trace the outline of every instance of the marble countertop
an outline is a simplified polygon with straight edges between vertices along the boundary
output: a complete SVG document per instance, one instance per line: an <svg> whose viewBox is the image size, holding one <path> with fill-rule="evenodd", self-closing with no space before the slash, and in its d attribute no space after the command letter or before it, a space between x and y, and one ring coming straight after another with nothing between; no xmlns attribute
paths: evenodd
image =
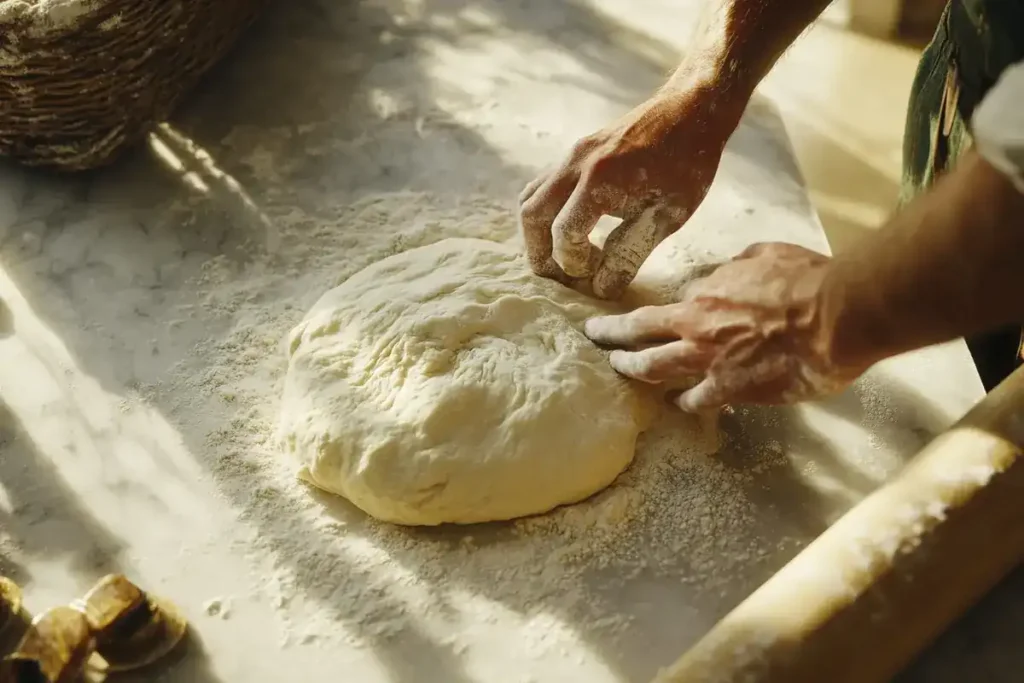
<svg viewBox="0 0 1024 683"><path fill-rule="evenodd" d="M623 112L657 86L684 46L652 37L662 3L513 0L368 0L361 2L302 1L276 4L175 117L120 163L103 171L71 177L1 166L0 182L0 570L24 584L32 610L66 601L105 572L122 571L179 603L194 625L194 643L159 679L177 682L324 680L338 675L362 682L546 681L584 675L591 681L643 681L669 662L811 539L977 401L982 391L963 344L946 345L882 364L853 392L827 404L780 410L744 410L727 417L715 471L735 485L747 516L733 525L758 561L722 563L717 583L687 582L686 547L678 564L653 577L642 569L598 591L588 573L562 584L577 592L578 604L525 586L522 596L458 578L433 577L429 599L404 594L429 582L375 581L345 555L357 535L366 554L397 546L372 545L383 531L303 490L289 489L269 437L282 365L277 359L281 335L325 289L357 268L366 248L420 238L442 223L470 233L481 220L509 224L519 188L578 138ZM689 228L661 248L640 282L663 292L677 272L674 266L725 257L755 240L781 239L827 249L777 112L757 97L729 146L715 188ZM1014 577L907 672L907 680L1010 681L1020 669L1021 578ZM410 532L400 549L373 566L409 563L426 541ZM498 557L504 531L480 530L481 556ZM486 599L493 609L480 619L458 605ZM604 628L594 609L628 625L614 633ZM559 633L533 649L521 649L545 629ZM692 0L676 8L682 22L697 9ZM671 439L680 427L670 424L651 439ZM659 513L645 509L640 531ZM445 639L444 618L458 637Z"/></svg>

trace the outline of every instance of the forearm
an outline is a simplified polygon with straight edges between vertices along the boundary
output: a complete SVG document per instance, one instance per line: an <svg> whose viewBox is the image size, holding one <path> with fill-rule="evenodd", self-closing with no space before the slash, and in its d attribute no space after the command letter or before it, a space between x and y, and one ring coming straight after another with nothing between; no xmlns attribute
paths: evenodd
<svg viewBox="0 0 1024 683"><path fill-rule="evenodd" d="M757 85L771 69L783 53L829 4L829 0L705 0L706 4L698 30L683 62L664 88L666 92L691 87L695 84L712 88L729 104L744 108Z"/></svg>
<svg viewBox="0 0 1024 683"><path fill-rule="evenodd" d="M825 280L822 314L830 337L834 359L841 364L864 367L887 356L1024 320L1024 197L1007 178L973 152L928 193L919 198L858 247L836 258Z"/></svg>

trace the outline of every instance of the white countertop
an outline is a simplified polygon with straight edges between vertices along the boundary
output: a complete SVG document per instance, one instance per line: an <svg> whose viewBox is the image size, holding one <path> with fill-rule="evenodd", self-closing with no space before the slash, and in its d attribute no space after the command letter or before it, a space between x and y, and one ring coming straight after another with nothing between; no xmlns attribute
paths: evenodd
<svg viewBox="0 0 1024 683"><path fill-rule="evenodd" d="M428 683L580 680L641 683L669 662L826 526L980 398L981 387L962 343L949 345L888 362L851 393L823 406L737 412L724 418L719 453L689 418L668 414L641 443L637 464L616 488L587 503L528 523L427 531L400 531L367 521L349 506L298 486L270 440L283 363L278 341L319 295L372 256L430 239L441 227L471 235L484 223L511 230L514 198L523 184L573 142L643 98L657 85L682 48L614 24L629 3L535 0L406 2L278 2L153 144L103 172L71 178L0 167L0 569L24 584L31 610L66 601L106 571L120 571L177 602L193 621L195 642L160 679L179 682L310 680ZM685 231L660 248L640 284L661 287L699 262L725 257L753 241L779 239L827 249L777 113L758 98L731 143L711 195ZM636 12L631 21L656 21L654 12Z"/></svg>

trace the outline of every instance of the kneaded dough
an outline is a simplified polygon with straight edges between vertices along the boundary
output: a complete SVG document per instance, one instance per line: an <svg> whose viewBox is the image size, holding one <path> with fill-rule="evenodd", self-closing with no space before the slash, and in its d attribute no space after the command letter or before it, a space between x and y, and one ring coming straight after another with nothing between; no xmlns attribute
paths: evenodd
<svg viewBox="0 0 1024 683"><path fill-rule="evenodd" d="M475 239L449 239L384 259L358 273L322 297L289 336L289 358L279 430L284 449L299 459L299 476L318 487L344 497L374 518L410 526L504 520L539 513L588 497L610 484L632 461L637 437L651 413L642 391L613 371L603 353L579 331L585 318L604 312L598 303L562 285L533 275L514 246Z"/></svg>

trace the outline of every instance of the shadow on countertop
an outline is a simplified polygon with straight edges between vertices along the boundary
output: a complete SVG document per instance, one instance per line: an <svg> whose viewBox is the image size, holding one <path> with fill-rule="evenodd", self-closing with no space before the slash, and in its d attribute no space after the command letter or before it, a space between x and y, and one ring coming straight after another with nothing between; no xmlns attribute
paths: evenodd
<svg viewBox="0 0 1024 683"><path fill-rule="evenodd" d="M456 198L479 187L511 199L536 171L506 160L479 130L457 119L441 105L458 94L436 91L428 72L436 46L455 48L486 36L518 35L564 52L597 76L582 85L623 104L640 101L659 85L679 56L672 48L609 19L584 0L424 0L412 14L402 1L346 2L301 0L276 4L207 79L172 123L183 139L171 141L181 164L159 165L152 149L139 149L114 167L74 178L4 167L0 213L0 259L36 314L59 336L83 371L114 395L125 396L165 380L180 363L198 361L189 354L200 340L227 332L232 313L200 311L199 325L171 327L183 306L195 306L195 281L209 259L229 255L245 270L244 253L253 243L267 249L265 208L275 204L315 208L327 197L338 202L370 193L419 190ZM425 629L395 595L372 588L382 577L365 573L326 530L293 526L286 537L279 526L259 524L291 509L287 497L258 471L245 471L245 482L228 481L207 449L207 432L195 426L212 410L209 404L172 405L153 399L236 509L244 511L302 591L365 641L395 683L469 683L474 680L453 647ZM0 459L0 484L35 482L30 507L50 501L49 523L63 533L95 539L96 553L78 558L89 570L116 566L122 547L110 534L90 523L73 494L46 483L55 479L19 437ZM687 643L658 629L637 606L631 639L648 644L645 655L626 654L598 628L570 612L558 614L622 679L641 683L680 653ZM836 510L780 463L775 464L792 495L762 522L781 525L796 541L768 564L754 567L736 581L752 588L825 527ZM822 444L794 412L741 412L726 429L735 437L724 462L732 468L751 468L756 445L742 441L758 425L782 421L787 438L821 450ZM499 600L492 580L472 584L465 575L428 576L412 552L392 556L435 595L450 586ZM365 625L362 606L348 601L341 581L358 582L399 625L398 636L381 635ZM181 681L214 681L201 646L167 675ZM401 101L410 113L391 117L374 105L382 97ZM872 485L835 465L834 475L860 493ZM364 534L368 526L358 512L347 510L345 533ZM501 595L508 610L524 615L538 608ZM18 541L31 556L33 539L22 532ZM416 120L426 116L430 135L417 131ZM166 340L158 354L151 352L153 339ZM430 535L408 534L412 545ZM838 406L856 421L856 408ZM728 609L730 601L718 601L715 610Z"/></svg>

